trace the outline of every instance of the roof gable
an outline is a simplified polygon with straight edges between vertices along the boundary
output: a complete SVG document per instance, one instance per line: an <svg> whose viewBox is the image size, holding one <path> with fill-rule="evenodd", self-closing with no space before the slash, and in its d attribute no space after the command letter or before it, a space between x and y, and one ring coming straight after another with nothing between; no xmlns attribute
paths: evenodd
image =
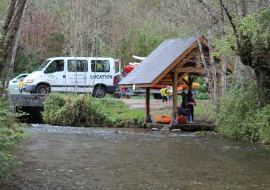
<svg viewBox="0 0 270 190"><path fill-rule="evenodd" d="M164 77L176 66L177 66L179 73L184 73L181 75L185 75L188 73L195 73L201 76L205 75L205 71L201 64L200 53L198 47L198 42L196 37L189 37L187 38L172 39L166 40L162 43L144 60L131 72L118 84L120 85L131 86L134 84L138 87L150 87L154 85L160 81ZM199 40L204 46L208 48L208 42L203 35ZM205 57L210 65L208 53ZM232 70L231 66L227 64L229 69ZM220 56L217 59L221 60ZM193 64L193 66L190 65Z"/></svg>
<svg viewBox="0 0 270 190"><path fill-rule="evenodd" d="M146 84L151 84L160 74L164 72L164 70L168 70L169 71L171 67L175 67L172 65L177 58L181 55L196 41L196 37L188 37L190 38L176 39L172 39L166 40L162 43L144 60L130 73L118 84L121 85L144 84L147 86Z"/></svg>

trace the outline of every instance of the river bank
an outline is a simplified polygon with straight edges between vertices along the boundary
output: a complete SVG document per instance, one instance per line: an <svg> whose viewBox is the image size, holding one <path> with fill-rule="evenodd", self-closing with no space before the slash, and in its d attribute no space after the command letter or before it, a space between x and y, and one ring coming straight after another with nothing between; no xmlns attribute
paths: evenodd
<svg viewBox="0 0 270 190"><path fill-rule="evenodd" d="M42 112L43 122L50 125L69 126L108 127L142 127L142 123L144 122L145 112L145 99L96 99L89 96L78 95L69 96L58 93L53 93L43 101L44 107L44 111ZM156 115L172 115L172 105L170 105L163 107L161 100L150 100L150 114L153 122L156 122ZM198 101L195 111L195 121L200 123L200 117L209 119L211 114L207 114L211 108L207 109L210 105L209 101L201 103ZM204 109L203 112L198 110ZM177 104L180 105L181 101ZM202 113L200 115L196 113Z"/></svg>

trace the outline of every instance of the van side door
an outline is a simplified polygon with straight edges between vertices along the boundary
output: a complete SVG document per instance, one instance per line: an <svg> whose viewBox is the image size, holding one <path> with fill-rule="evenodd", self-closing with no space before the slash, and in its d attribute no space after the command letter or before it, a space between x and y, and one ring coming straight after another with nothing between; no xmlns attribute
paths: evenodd
<svg viewBox="0 0 270 190"><path fill-rule="evenodd" d="M85 60L79 59L71 59L67 60L67 76L66 83L67 91L70 92L88 92L90 91L89 86L89 81L87 85L87 83L88 77L87 79L88 67L88 62L85 58Z"/></svg>

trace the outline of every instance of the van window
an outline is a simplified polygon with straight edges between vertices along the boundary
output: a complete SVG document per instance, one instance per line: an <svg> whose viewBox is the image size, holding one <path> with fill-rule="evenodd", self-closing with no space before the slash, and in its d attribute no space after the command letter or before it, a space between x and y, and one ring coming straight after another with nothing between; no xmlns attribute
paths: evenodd
<svg viewBox="0 0 270 190"><path fill-rule="evenodd" d="M88 70L88 66L86 65L88 65L86 60L68 60L68 71L71 72L87 72Z"/></svg>
<svg viewBox="0 0 270 190"><path fill-rule="evenodd" d="M47 73L51 73L55 72L64 71L64 60L54 60L54 61L50 63L51 64L47 67L46 71Z"/></svg>
<svg viewBox="0 0 270 190"><path fill-rule="evenodd" d="M109 60L92 60L91 63L91 71L94 72L110 72L110 64Z"/></svg>
<svg viewBox="0 0 270 190"><path fill-rule="evenodd" d="M42 71L47 65L50 61L51 60L45 60L38 68L36 71Z"/></svg>

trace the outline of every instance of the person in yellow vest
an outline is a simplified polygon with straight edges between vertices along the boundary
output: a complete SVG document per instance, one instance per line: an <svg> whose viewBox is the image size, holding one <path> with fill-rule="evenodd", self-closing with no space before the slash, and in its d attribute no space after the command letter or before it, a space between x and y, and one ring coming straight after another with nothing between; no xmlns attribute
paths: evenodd
<svg viewBox="0 0 270 190"><path fill-rule="evenodd" d="M103 68L101 62L98 62L97 65L97 71L103 71Z"/></svg>
<svg viewBox="0 0 270 190"><path fill-rule="evenodd" d="M23 79L20 79L20 81L18 85L19 90L22 94L23 81Z"/></svg>
<svg viewBox="0 0 270 190"><path fill-rule="evenodd" d="M167 87L166 89L164 85L163 85L161 90L160 91L162 98L162 102L164 107L164 103L165 101L168 106L167 101L167 94L168 96L167 91Z"/></svg>
<svg viewBox="0 0 270 190"><path fill-rule="evenodd" d="M173 98L173 88L170 86L166 87L168 88L168 97L167 95L168 100L168 104L169 106L171 101L172 103Z"/></svg>

